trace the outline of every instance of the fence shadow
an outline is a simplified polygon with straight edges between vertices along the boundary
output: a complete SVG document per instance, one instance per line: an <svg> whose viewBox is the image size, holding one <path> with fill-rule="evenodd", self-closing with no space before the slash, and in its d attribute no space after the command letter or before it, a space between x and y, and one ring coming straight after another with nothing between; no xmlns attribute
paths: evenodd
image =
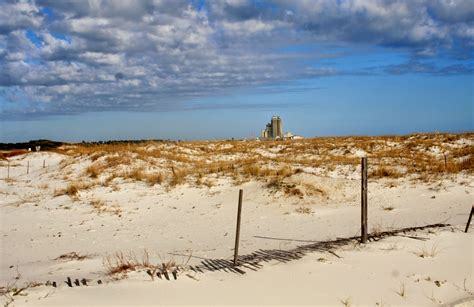
<svg viewBox="0 0 474 307"><path fill-rule="evenodd" d="M356 244L360 242L360 236L356 236L345 238L338 238L334 240L326 241L320 241L305 245L301 245L293 249L289 250L272 249L266 250L260 249L250 254L239 256L237 265L233 266L233 261L224 259L204 259L199 265L193 266L189 266L191 270L196 272L213 271L220 271L239 274L246 274L245 270L256 271L263 267L263 263L267 263L273 261L278 261L284 263L299 259L312 252L326 252L340 258L335 252L336 249L351 244ZM403 235L403 236L415 239L423 240L426 238L421 238L404 235L407 233L433 228L441 228L451 226L450 224L437 223L416 227L411 227L371 234L367 237L369 242L378 241L386 237ZM293 240L304 242L304 240Z"/></svg>

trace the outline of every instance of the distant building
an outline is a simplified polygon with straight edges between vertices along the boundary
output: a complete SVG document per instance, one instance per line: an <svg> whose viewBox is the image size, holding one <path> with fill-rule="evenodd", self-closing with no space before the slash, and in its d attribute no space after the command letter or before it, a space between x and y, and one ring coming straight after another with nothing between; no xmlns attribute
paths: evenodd
<svg viewBox="0 0 474 307"><path fill-rule="evenodd" d="M273 128L272 123L268 123L266 126L266 127L261 133L261 138L267 139L272 138L273 138Z"/></svg>
<svg viewBox="0 0 474 307"><path fill-rule="evenodd" d="M266 123L266 128L261 131L260 138L261 140L278 139L300 139L304 137L293 135L290 131L285 134L283 132L283 128L282 119L278 116L272 116L270 123Z"/></svg>
<svg viewBox="0 0 474 307"><path fill-rule="evenodd" d="M275 139L282 138L283 136L282 125L282 121L280 117L278 116L273 116L271 119L270 123L267 124L265 129L261 131L261 138L264 139Z"/></svg>
<svg viewBox="0 0 474 307"><path fill-rule="evenodd" d="M292 140L301 139L305 138L303 136L295 135L294 135L290 132L288 132L284 134L283 139L287 139Z"/></svg>
<svg viewBox="0 0 474 307"><path fill-rule="evenodd" d="M271 137L275 139L284 137L283 136L282 125L282 121L280 117L278 116L273 116L271 120L272 131L273 133Z"/></svg>

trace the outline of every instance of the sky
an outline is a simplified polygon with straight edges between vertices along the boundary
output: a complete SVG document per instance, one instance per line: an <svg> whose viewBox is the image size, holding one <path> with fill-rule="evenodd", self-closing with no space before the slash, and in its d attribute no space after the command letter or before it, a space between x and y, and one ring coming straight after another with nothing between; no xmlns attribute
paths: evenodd
<svg viewBox="0 0 474 307"><path fill-rule="evenodd" d="M50 0L22 1L0 0L0 142L19 142L37 139L68 141L124 139L174 139L178 140L244 138L257 137L273 115L282 116L284 130L308 137L335 135L380 135L425 132L465 132L474 130L474 2L470 0L161 0L104 0L64 1Z"/></svg>

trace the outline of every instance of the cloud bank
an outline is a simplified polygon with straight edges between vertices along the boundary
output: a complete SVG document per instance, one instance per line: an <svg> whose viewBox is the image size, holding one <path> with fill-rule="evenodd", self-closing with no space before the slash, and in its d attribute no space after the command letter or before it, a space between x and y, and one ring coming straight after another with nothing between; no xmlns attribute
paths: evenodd
<svg viewBox="0 0 474 307"><path fill-rule="evenodd" d="M107 110L162 111L189 108L183 104L193 98L234 90L238 88L253 87L294 80L325 77L348 73L371 73L396 74L418 73L436 75L472 74L474 53L474 5L471 0L352 0L344 1L322 0L228 0L224 1L144 0L111 0L69 1L40 0L36 1L9 1L0 3L0 116L5 117L26 115L65 114ZM348 50L355 48L378 48L406 54L408 61L362 71L333 67L323 59L344 57L343 53L336 51L341 48ZM309 52L297 46L314 46Z"/></svg>

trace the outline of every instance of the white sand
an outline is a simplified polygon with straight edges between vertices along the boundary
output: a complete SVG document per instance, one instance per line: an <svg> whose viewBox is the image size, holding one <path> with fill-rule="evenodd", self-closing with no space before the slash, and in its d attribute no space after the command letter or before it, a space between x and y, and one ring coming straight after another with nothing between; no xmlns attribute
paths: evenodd
<svg viewBox="0 0 474 307"><path fill-rule="evenodd" d="M26 296L13 296L15 306L30 305L175 305L270 305L279 304L342 305L342 300L357 305L434 305L451 303L473 297L473 242L474 224L467 235L463 231L473 201L474 185L472 176L459 175L429 184L416 183L407 179L370 181L369 186L369 231L380 231L438 223L450 223L452 227L411 234L428 239L423 241L403 236L396 236L362 246L355 244L333 250L341 259L328 252L314 252L290 263L266 262L258 272L249 271L243 276L226 272L182 273L176 281L152 280L143 272L130 273L128 279L112 282L105 276L102 261L105 255L120 251L132 251L139 256L144 248L150 252L152 261L173 259L181 263L192 253L190 264L197 265L204 258L232 259L238 190L243 187L244 193L240 254L248 254L260 249L277 249L288 250L300 245L358 235L360 227L360 184L356 169L337 169L325 177L306 174L293 175L292 180L310 182L328 192L325 196L317 195L307 198L285 197L280 193L273 194L260 183L252 181L236 187L226 179L214 179L216 185L210 188L196 188L185 184L169 191L159 185L151 187L143 183L119 181L115 186L98 186L80 192L79 201L66 195L54 197L54 190L65 187L64 171L59 164L69 157L51 153L32 153L11 159L10 180L6 180L6 164L1 162L0 179L1 252L0 267L0 285L11 285L18 273L22 274L15 286L31 282L57 281L60 288L41 286L25 290ZM91 279L92 286L68 288L64 282L67 276ZM88 255L88 260L54 260L68 251ZM98 214L90 204L93 199L101 199L111 211ZM84 161L67 170L73 174L82 172L88 162ZM433 256L423 258L416 255L424 250L434 251ZM311 212L307 214L297 212L302 206ZM121 210L120 216L112 213L115 207ZM26 174L27 160L30 164L30 173ZM97 279L103 280L105 284L97 286ZM406 295L398 294L404 286ZM1 297L2 302L7 302L8 297ZM190 273L197 281L185 275ZM41 168L44 159L47 167Z"/></svg>

